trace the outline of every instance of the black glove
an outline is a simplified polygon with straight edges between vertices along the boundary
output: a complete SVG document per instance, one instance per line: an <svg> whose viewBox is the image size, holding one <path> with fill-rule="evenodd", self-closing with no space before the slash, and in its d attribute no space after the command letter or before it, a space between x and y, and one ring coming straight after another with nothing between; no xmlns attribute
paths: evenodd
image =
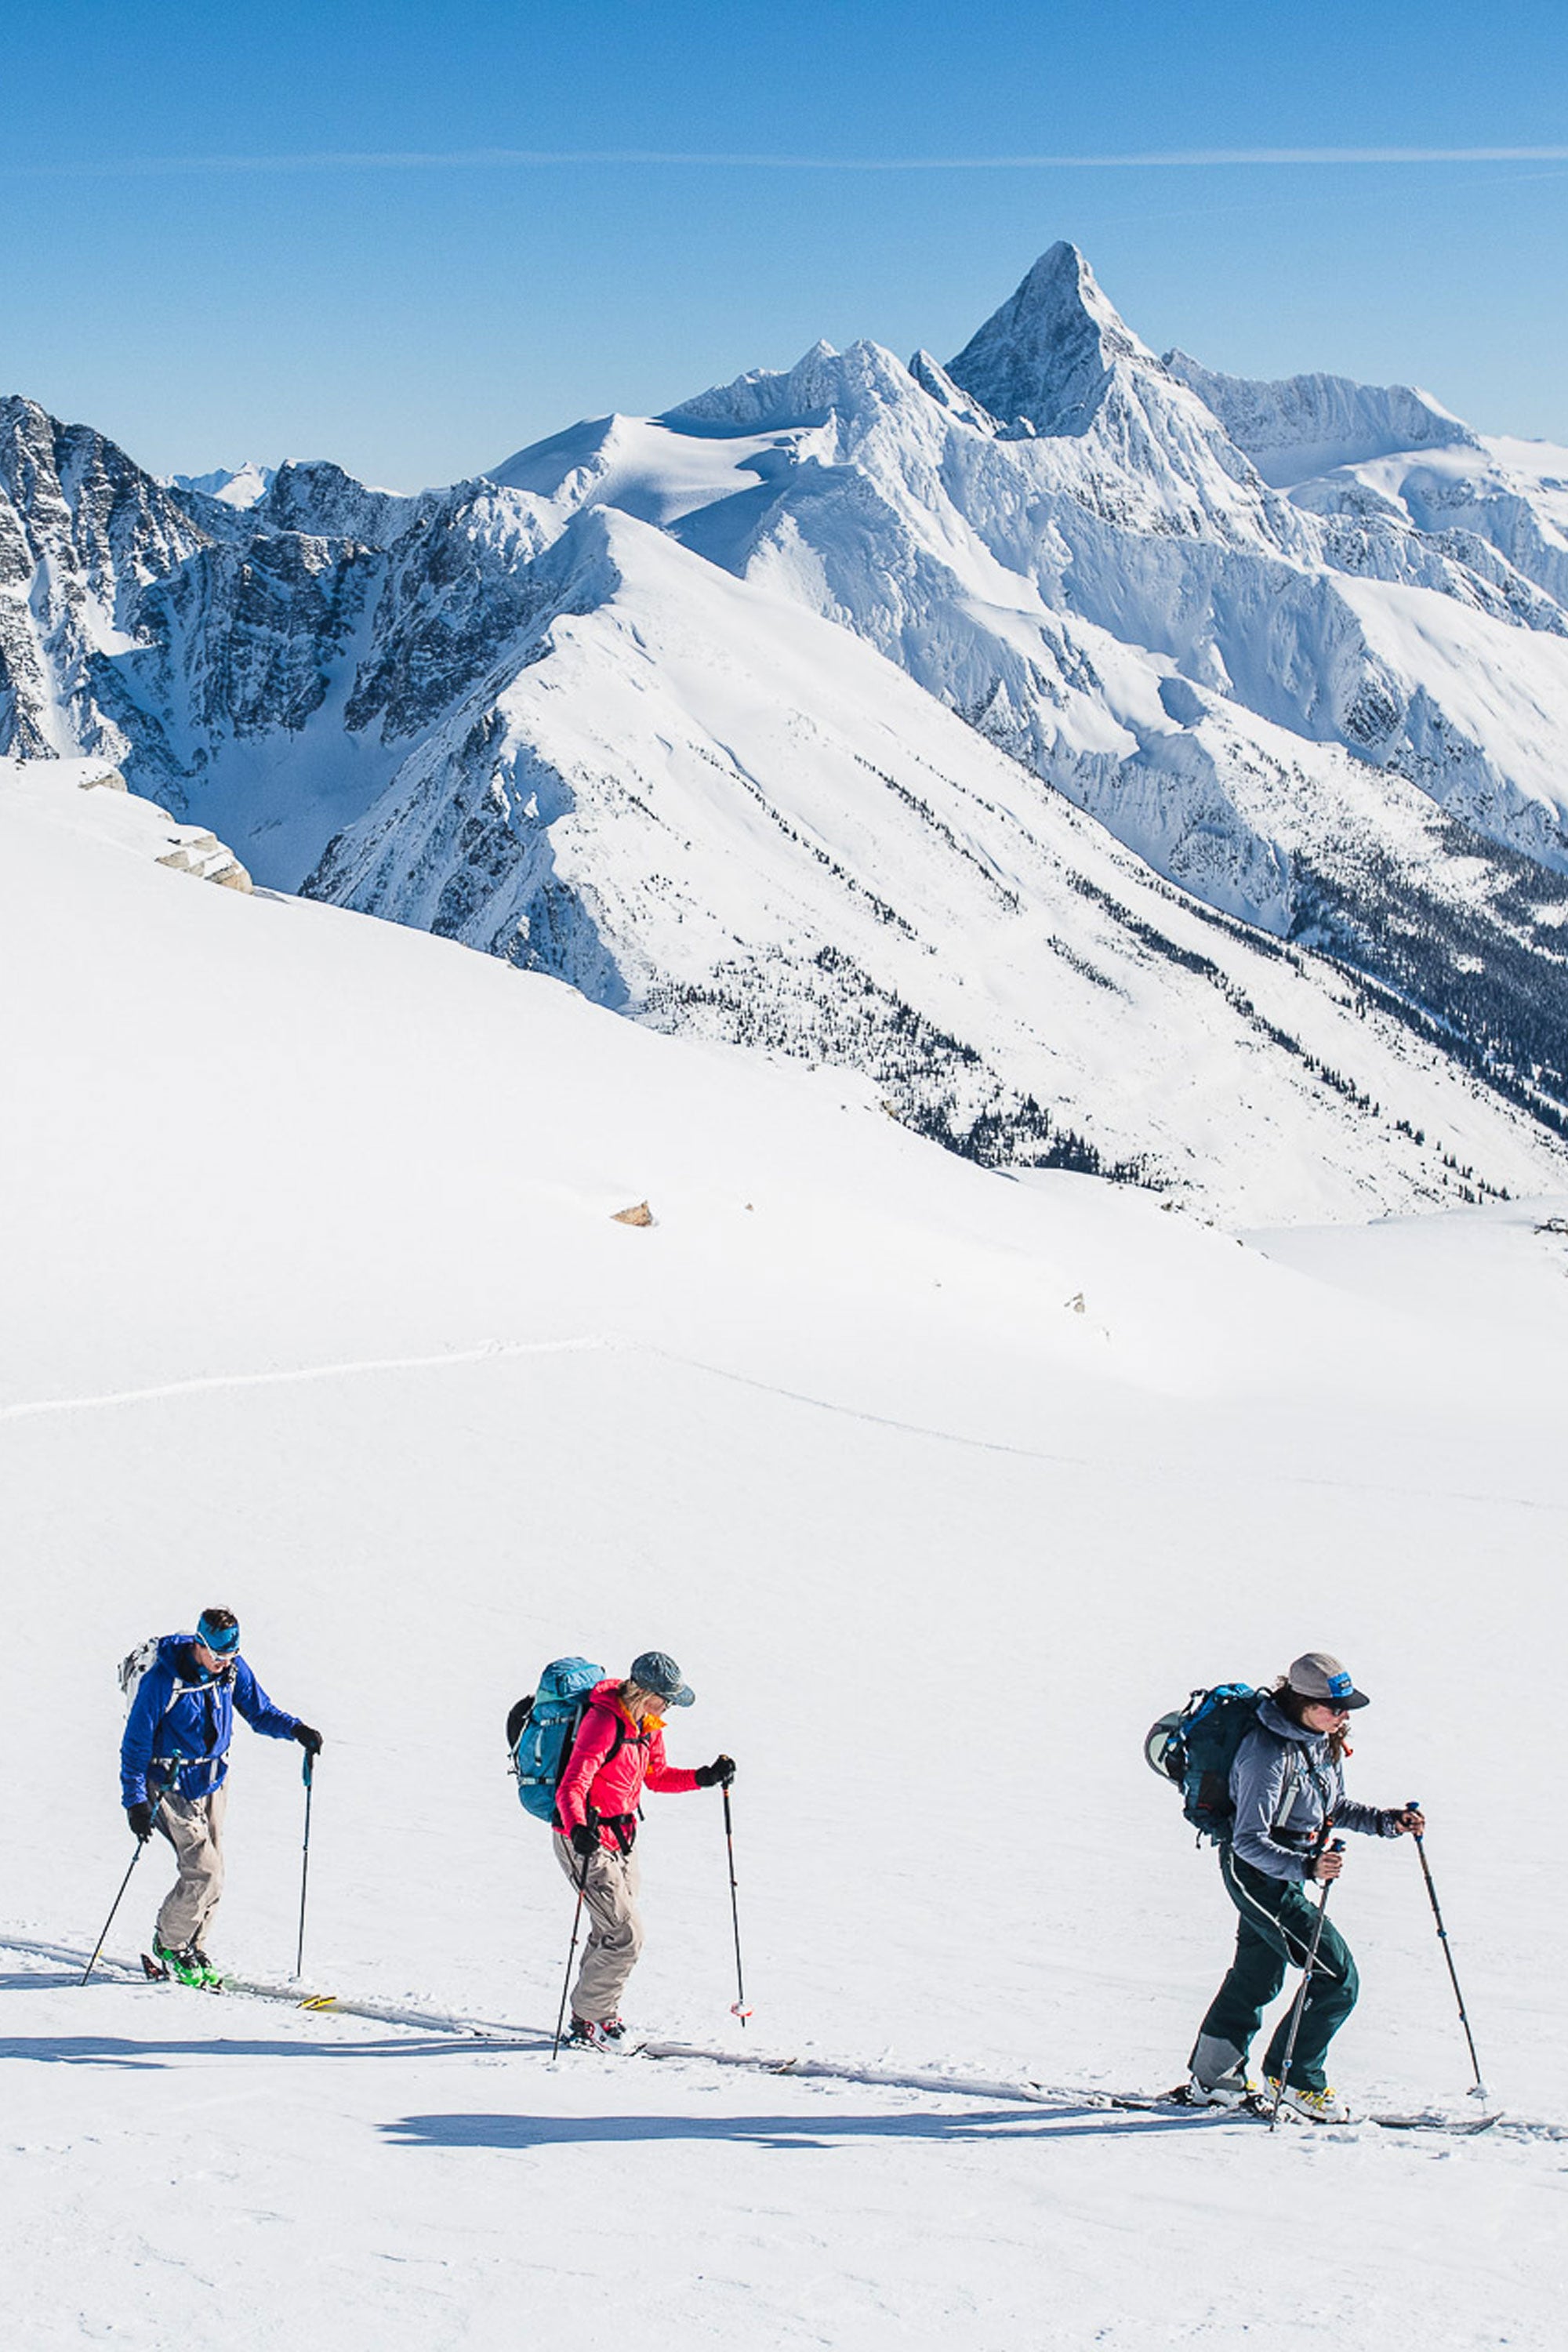
<svg viewBox="0 0 1568 2352"><path fill-rule="evenodd" d="M596 1832L585 1823L579 1823L570 1831L570 1843L574 1853L583 1857L590 1857L598 1848L599 1841Z"/></svg>
<svg viewBox="0 0 1568 2352"><path fill-rule="evenodd" d="M321 1735L316 1730L301 1722L295 1722L292 1736L307 1751L313 1758L321 1752L323 1743Z"/></svg>
<svg viewBox="0 0 1568 2352"><path fill-rule="evenodd" d="M126 1808L129 1825L139 1842L146 1842L152 1833L154 1808L149 1801L142 1800Z"/></svg>
<svg viewBox="0 0 1568 2352"><path fill-rule="evenodd" d="M695 1777L698 1785L704 1789L718 1785L728 1789L734 1778L736 1769L735 1761L726 1755L721 1754L710 1764L696 1769Z"/></svg>

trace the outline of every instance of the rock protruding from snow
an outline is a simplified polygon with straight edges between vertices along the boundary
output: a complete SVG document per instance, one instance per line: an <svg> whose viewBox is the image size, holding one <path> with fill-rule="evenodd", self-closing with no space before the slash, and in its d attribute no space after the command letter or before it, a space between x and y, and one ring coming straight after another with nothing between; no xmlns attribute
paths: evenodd
<svg viewBox="0 0 1568 2352"><path fill-rule="evenodd" d="M991 316L947 368L947 376L994 417L1047 435L1078 435L1086 430L1110 371L1119 361L1133 360L1159 369L1157 358L1128 328L1102 292L1083 256L1068 242L1058 242L1038 259L1012 296Z"/></svg>
<svg viewBox="0 0 1568 2352"><path fill-rule="evenodd" d="M0 759L0 794L9 803L45 812L59 828L62 840L84 834L108 841L159 866L247 894L254 888L250 876L236 856L207 829L174 823L165 810L139 795L130 793L120 772L100 761L87 759ZM93 795L89 807L83 810L78 794Z"/></svg>
<svg viewBox="0 0 1568 2352"><path fill-rule="evenodd" d="M1271 486L1288 488L1313 476L1404 451L1452 446L1481 447L1471 430L1429 395L1407 385L1369 386L1328 373L1305 373L1273 382L1247 379L1211 371L1178 349L1165 354L1164 365L1203 400Z"/></svg>
<svg viewBox="0 0 1568 2352"><path fill-rule="evenodd" d="M167 850L155 860L161 866L248 894L254 889L251 877L234 854L211 833L196 827L182 826L174 828Z"/></svg>

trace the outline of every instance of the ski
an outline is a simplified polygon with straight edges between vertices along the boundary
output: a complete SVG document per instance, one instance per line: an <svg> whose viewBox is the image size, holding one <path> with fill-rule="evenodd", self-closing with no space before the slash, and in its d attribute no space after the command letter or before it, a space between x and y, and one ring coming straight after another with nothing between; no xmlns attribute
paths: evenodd
<svg viewBox="0 0 1568 2352"><path fill-rule="evenodd" d="M215 1975L197 1984L179 1977L158 1958L144 1952L140 1955L142 1970L149 1981L176 1983L185 1990L212 1994L235 1993L245 1997L282 2000L303 2010L319 2011L337 2009L337 1997L331 1993L303 1993L257 1984L234 1977Z"/></svg>
<svg viewBox="0 0 1568 2352"><path fill-rule="evenodd" d="M1087 2094L1110 2107L1140 2112L1175 2112L1207 2120L1269 2120L1273 2104L1265 2094L1258 2094L1232 2107L1198 2106L1189 2103L1179 2090L1162 2095L1127 2094ZM1401 2113L1373 2110L1348 2116L1338 2125L1310 2124L1310 2129L1351 2128L1363 2124L1389 2131L1426 2130L1471 2137L1506 2121L1500 2111L1479 2116L1448 2116L1433 2113ZM1285 2110L1292 2123L1300 2120Z"/></svg>
<svg viewBox="0 0 1568 2352"><path fill-rule="evenodd" d="M1500 2111L1475 2117L1449 2117L1435 2115L1371 2112L1363 2119L1382 2129L1398 2131L1426 2130L1464 2137L1472 2137L1489 2130L1506 2121ZM1515 2127L1535 2133L1543 2127L1522 2126Z"/></svg>
<svg viewBox="0 0 1568 2352"><path fill-rule="evenodd" d="M1173 2112L1195 2120L1209 2122L1245 2120L1268 2116L1268 2105L1257 2095L1230 2105L1203 2105L1189 2101L1179 2089L1158 2095L1087 2092L1082 2095L1092 2104L1135 2112Z"/></svg>

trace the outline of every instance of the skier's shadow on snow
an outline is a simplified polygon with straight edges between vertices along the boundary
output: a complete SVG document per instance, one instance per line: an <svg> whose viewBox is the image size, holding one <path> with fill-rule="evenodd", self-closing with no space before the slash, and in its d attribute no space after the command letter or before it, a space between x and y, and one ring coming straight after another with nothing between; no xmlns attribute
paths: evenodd
<svg viewBox="0 0 1568 2352"><path fill-rule="evenodd" d="M380 2127L394 2145L416 2147L485 2148L526 2151L566 2145L689 2141L750 2145L772 2150L826 2152L837 2145L865 2139L899 2138L944 2142L1000 2143L1191 2130L1191 2118L1125 2116L1087 2106L1061 2108L1046 2116L1013 2106L958 2114L942 2112L696 2117L681 2115L632 2115L593 2117L467 2114L410 2116Z"/></svg>

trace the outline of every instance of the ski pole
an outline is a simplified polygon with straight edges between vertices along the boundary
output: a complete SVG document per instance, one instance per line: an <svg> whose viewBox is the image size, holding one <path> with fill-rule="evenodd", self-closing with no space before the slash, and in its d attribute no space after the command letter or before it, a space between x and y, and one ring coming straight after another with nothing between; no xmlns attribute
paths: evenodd
<svg viewBox="0 0 1568 2352"><path fill-rule="evenodd" d="M552 2063L557 2060L563 2035L568 1995L572 1976L591 1853L584 1853L576 1883L576 1901L574 1913L572 1934L552 2051Z"/></svg>
<svg viewBox="0 0 1568 2352"><path fill-rule="evenodd" d="M299 1932L294 1981L299 1982L301 1974L307 1898L314 1754L307 1748L302 1760L302 1775L305 1790L305 1803Z"/></svg>
<svg viewBox="0 0 1568 2352"><path fill-rule="evenodd" d="M731 2007L731 2013L739 2019L743 2028L752 2012L745 2001L741 1941L738 1916L738 1895L734 1866L731 1811L729 1782L722 1783L723 1815L727 1850L736 1965L738 2000Z"/></svg>
<svg viewBox="0 0 1568 2352"><path fill-rule="evenodd" d="M1417 1831L1414 1835L1427 1893L1454 1991L1475 2075L1475 2084L1468 2095L1485 2101L1488 2096L1449 1944L1424 1844L1424 1834ZM1420 1811L1418 1800L1410 1800L1406 1810L1414 1813Z"/></svg>
<svg viewBox="0 0 1568 2352"><path fill-rule="evenodd" d="M1272 2133L1277 2125L1323 1928L1332 1880L1325 1879L1299 1990L1293 2008L1276 2094L1269 2118L1269 2128ZM1336 1853L1343 1851L1343 1841L1335 1840L1329 1850Z"/></svg>
<svg viewBox="0 0 1568 2352"><path fill-rule="evenodd" d="M86 1969L79 1981L81 1987L86 1985L97 1963L133 1872L151 1836L152 1822L155 1822L163 1801L161 1794L153 1806L147 1839L138 1839L132 1859Z"/></svg>

